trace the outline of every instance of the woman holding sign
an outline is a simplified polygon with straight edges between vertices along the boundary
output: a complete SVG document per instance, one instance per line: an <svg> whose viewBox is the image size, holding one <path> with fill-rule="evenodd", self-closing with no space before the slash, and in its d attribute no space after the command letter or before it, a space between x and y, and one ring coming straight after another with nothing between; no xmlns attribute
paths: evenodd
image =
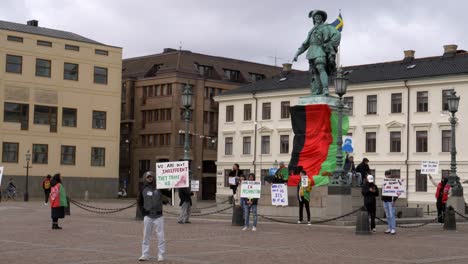
<svg viewBox="0 0 468 264"><path fill-rule="evenodd" d="M304 170L300 171L301 181L298 185L298 190L299 212L299 219L298 224L301 224L303 220L303 209L305 205L305 207L307 215L307 218L308 222L306 223L310 226L311 225L310 218L310 207L309 203L310 199L310 193L312 188L312 184L309 178Z"/></svg>
<svg viewBox="0 0 468 264"><path fill-rule="evenodd" d="M252 212L253 218L253 222L252 231L256 231L257 219L257 210L258 198L247 198L245 199L244 210L244 216L245 224L243 230L242 228L243 231L248 230L249 226L249 220L250 212ZM248 177L248 181L255 181L255 174L251 173L250 173Z"/></svg>
<svg viewBox="0 0 468 264"><path fill-rule="evenodd" d="M437 200L436 204L438 213L438 222L440 223L444 223L444 219L446 207L446 204L451 193L451 187L449 183L448 185L448 178L444 177L442 177L441 182L437 184L431 175L429 175L430 180L432 184L436 187L437 187L436 194L435 196Z"/></svg>

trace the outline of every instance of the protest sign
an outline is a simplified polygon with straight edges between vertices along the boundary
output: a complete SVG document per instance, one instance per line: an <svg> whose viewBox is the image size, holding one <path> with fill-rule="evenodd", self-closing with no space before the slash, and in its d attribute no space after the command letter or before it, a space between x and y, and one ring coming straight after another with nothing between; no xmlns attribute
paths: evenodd
<svg viewBox="0 0 468 264"><path fill-rule="evenodd" d="M439 161L422 161L421 166L421 174L438 174L439 172Z"/></svg>
<svg viewBox="0 0 468 264"><path fill-rule="evenodd" d="M161 189L182 188L189 187L189 174L188 161L179 161L175 162L168 162L156 163L156 177L157 189Z"/></svg>
<svg viewBox="0 0 468 264"><path fill-rule="evenodd" d="M228 181L229 183L229 185L236 185L236 177L229 177Z"/></svg>
<svg viewBox="0 0 468 264"><path fill-rule="evenodd" d="M243 181L241 185L241 198L260 198L261 194L261 181Z"/></svg>
<svg viewBox="0 0 468 264"><path fill-rule="evenodd" d="M345 152L352 153L354 150L354 145L353 140L351 136L343 136L342 139L343 144L342 149Z"/></svg>
<svg viewBox="0 0 468 264"><path fill-rule="evenodd" d="M191 180L191 191L194 192L198 192L199 190L199 180Z"/></svg>
<svg viewBox="0 0 468 264"><path fill-rule="evenodd" d="M288 192L287 185L283 184L272 184L271 187L271 193L272 205L277 206L287 206L288 204Z"/></svg>
<svg viewBox="0 0 468 264"><path fill-rule="evenodd" d="M301 176L301 187L307 187L308 185L308 176Z"/></svg>
<svg viewBox="0 0 468 264"><path fill-rule="evenodd" d="M382 190L382 196L390 196L395 197L406 198L406 184L405 179L384 178L384 182Z"/></svg>
<svg viewBox="0 0 468 264"><path fill-rule="evenodd" d="M3 173L4 167L0 167L0 185L1 187Z"/></svg>

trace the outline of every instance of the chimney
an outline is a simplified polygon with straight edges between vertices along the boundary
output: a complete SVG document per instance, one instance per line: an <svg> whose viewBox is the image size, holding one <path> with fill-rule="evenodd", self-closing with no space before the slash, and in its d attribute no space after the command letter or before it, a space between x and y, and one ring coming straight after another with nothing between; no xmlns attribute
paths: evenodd
<svg viewBox="0 0 468 264"><path fill-rule="evenodd" d="M450 57L455 56L457 52L457 48L458 46L454 44L448 44L450 45L446 45L442 46L444 47L444 52L443 57Z"/></svg>
<svg viewBox="0 0 468 264"><path fill-rule="evenodd" d="M414 54L415 56L415 51L413 50L405 50L404 53L404 57L403 62L409 62L413 61L415 57Z"/></svg>
<svg viewBox="0 0 468 264"><path fill-rule="evenodd" d="M290 63L283 63L283 65L282 63L283 67L282 71L285 72L290 72L292 68L292 64Z"/></svg>
<svg viewBox="0 0 468 264"><path fill-rule="evenodd" d="M38 27L38 20L29 20L28 22L27 20L27 25L30 26Z"/></svg>

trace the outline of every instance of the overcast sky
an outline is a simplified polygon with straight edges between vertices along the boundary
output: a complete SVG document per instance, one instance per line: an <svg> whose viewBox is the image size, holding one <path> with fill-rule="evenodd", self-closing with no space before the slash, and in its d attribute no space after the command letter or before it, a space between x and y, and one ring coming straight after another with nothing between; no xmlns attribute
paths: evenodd
<svg viewBox="0 0 468 264"><path fill-rule="evenodd" d="M468 49L467 19L468 1L400 0L307 1L299 0L237 0L231 1L217 0L97 0L0 0L0 20L4 20L23 23L31 19L39 20L40 26L73 32L106 44L123 47L124 58L160 53L165 47L178 48L181 42L183 48L194 52L252 61L273 65L275 53L278 58L278 64L290 61L312 26L312 22L307 16L311 9L322 9L328 13L327 22L331 23L338 15L340 9L345 22L341 45L341 63L345 66L403 59L403 50L411 49L416 50L416 57L436 56L443 54L443 44L457 44L460 49ZM307 69L307 64L303 54L293 67L297 69Z"/></svg>

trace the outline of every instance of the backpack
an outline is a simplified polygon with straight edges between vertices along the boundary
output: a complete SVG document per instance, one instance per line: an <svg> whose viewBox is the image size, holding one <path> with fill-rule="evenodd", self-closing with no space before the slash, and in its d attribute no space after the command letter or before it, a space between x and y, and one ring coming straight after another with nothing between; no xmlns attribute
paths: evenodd
<svg viewBox="0 0 468 264"><path fill-rule="evenodd" d="M46 180L45 182L44 180L44 189L48 190L49 188L50 190L51 185L50 180Z"/></svg>

